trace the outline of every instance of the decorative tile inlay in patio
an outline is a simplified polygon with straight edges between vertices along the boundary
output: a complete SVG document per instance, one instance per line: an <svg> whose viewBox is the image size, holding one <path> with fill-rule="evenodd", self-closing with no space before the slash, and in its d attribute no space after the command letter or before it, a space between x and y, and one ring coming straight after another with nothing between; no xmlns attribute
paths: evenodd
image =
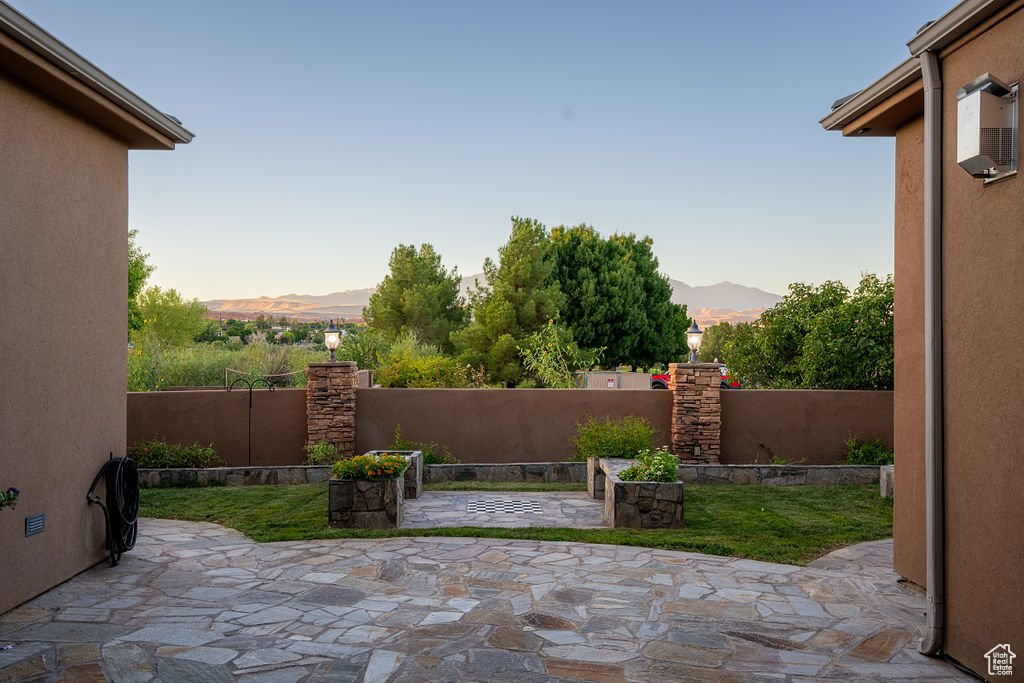
<svg viewBox="0 0 1024 683"><path fill-rule="evenodd" d="M539 502L535 500L472 500L467 503L466 512L473 514L542 514L543 510Z"/></svg>
<svg viewBox="0 0 1024 683"><path fill-rule="evenodd" d="M78 681L321 681L384 682L546 681L817 680L821 678L967 680L955 668L916 653L925 604L920 592L896 582L896 575L875 563L891 559L891 543L881 542L846 550L819 569L642 548L495 539L441 538L354 539L258 544L233 531L211 524L143 519L138 546L115 568L99 565L0 618L0 660L0 681L34 679Z"/></svg>
<svg viewBox="0 0 1024 683"><path fill-rule="evenodd" d="M602 501L592 499L584 492L537 493L533 492L491 492L471 491L465 492L427 491L420 498L405 501L403 528L424 528L469 526L486 527L547 527L604 528Z"/></svg>

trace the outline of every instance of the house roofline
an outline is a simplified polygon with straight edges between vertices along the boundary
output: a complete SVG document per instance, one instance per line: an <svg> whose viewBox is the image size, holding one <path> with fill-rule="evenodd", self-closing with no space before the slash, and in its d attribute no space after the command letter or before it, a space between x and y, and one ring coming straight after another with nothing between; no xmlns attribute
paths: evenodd
<svg viewBox="0 0 1024 683"><path fill-rule="evenodd" d="M912 56L859 93L845 100L839 100L834 110L820 120L820 124L828 131L843 130L850 124L921 78L921 69L917 58L925 51L939 51L949 46L1017 0L963 0L936 20L927 24L907 43Z"/></svg>
<svg viewBox="0 0 1024 683"><path fill-rule="evenodd" d="M828 131L842 130L855 120L917 81L921 79L921 68L917 59L909 58L875 82L860 92L843 100L827 115L820 120L820 124Z"/></svg>
<svg viewBox="0 0 1024 683"><path fill-rule="evenodd" d="M4 34L40 58L98 95L109 101L129 115L168 138L175 143L186 144L192 140L194 135L173 118L157 109L2 0L0 0L0 33Z"/></svg>

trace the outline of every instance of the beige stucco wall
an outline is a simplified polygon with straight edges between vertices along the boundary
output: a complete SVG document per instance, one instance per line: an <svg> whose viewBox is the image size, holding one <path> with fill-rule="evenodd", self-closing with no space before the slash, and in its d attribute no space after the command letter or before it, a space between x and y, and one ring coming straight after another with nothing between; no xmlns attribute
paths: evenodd
<svg viewBox="0 0 1024 683"><path fill-rule="evenodd" d="M923 161L923 118L919 118L898 130L896 135L894 277L895 337L895 358L894 445L896 454L895 487L899 492L894 498L894 570L919 585L925 585L924 405L924 348Z"/></svg>
<svg viewBox="0 0 1024 683"><path fill-rule="evenodd" d="M125 435L125 328L127 301L127 147L0 74L0 321L0 487L14 486L24 491L15 509L0 510L0 546L4 554L0 598L0 613L75 575L103 557L102 513L87 506L85 495L94 476L110 453L123 454ZM23 533L26 515L46 513L46 532L26 539Z"/></svg>
<svg viewBox="0 0 1024 683"><path fill-rule="evenodd" d="M306 390L300 389L256 390L252 397L252 444L251 463L249 457L249 391L243 388L230 391L217 390L129 393L127 405L127 445L131 445L156 438L164 439L170 443L192 443L211 444L229 466L261 466L301 464L305 461L304 445L306 436Z"/></svg>
<svg viewBox="0 0 1024 683"><path fill-rule="evenodd" d="M998 643L1024 644L1024 384L1024 356L1020 347L1024 331L1024 178L1018 177L988 185L969 176L956 165L956 88L987 71L1010 83L1024 79L1024 12L1018 12L943 59L944 96L943 167L944 362L945 386L947 651L976 671L987 670L983 654Z"/></svg>
<svg viewBox="0 0 1024 683"><path fill-rule="evenodd" d="M772 458L761 444L792 464L822 465L843 463L845 442L852 437L864 439L882 439L891 445L893 433L893 393L885 391L739 390L720 392L722 407L722 446L721 463L728 464L768 463Z"/></svg>

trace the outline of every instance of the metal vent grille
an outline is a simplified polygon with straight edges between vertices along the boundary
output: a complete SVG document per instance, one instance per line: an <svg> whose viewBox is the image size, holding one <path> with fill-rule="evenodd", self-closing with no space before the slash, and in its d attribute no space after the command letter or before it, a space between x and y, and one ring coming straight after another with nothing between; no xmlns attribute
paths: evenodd
<svg viewBox="0 0 1024 683"><path fill-rule="evenodd" d="M981 154L993 160L996 166L1012 166L1014 157L1014 128L982 128L980 139Z"/></svg>
<svg viewBox="0 0 1024 683"><path fill-rule="evenodd" d="M32 515L25 518L25 535L26 537L44 532L45 526L45 514Z"/></svg>

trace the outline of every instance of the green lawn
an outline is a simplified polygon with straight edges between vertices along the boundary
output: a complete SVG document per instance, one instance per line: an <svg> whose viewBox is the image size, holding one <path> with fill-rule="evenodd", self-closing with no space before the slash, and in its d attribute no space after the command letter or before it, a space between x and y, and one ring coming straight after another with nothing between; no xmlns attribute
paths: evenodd
<svg viewBox="0 0 1024 683"><path fill-rule="evenodd" d="M375 531L332 529L327 526L327 483L309 485L154 489L143 489L141 516L215 522L235 529L260 542L329 538L379 538L401 536L464 536L619 544L724 555L800 565L845 545L892 536L892 502L879 497L877 484L829 486L688 485L685 496L685 528L681 530L647 530L539 528L507 529L469 527Z"/></svg>

